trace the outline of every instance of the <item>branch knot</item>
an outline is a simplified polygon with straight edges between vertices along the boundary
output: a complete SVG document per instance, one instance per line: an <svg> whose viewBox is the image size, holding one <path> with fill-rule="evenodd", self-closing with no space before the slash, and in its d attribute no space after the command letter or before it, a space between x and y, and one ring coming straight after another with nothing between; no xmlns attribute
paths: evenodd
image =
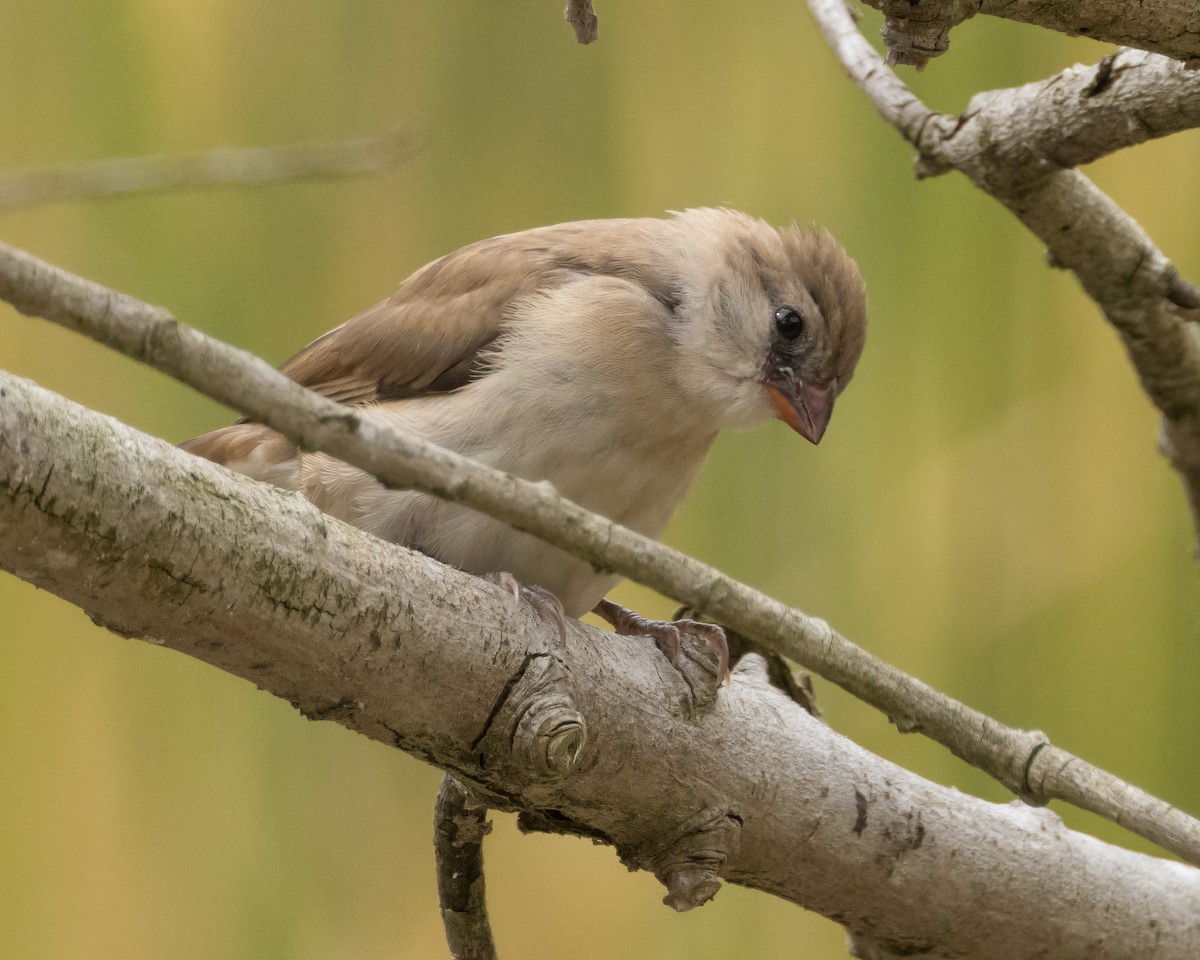
<svg viewBox="0 0 1200 960"><path fill-rule="evenodd" d="M740 848L742 821L735 805L707 807L683 822L672 839L655 853L638 864L626 864L632 866L648 866L669 891L662 902L680 913L698 907L714 898L720 887L720 877L730 856L736 855Z"/></svg>
<svg viewBox="0 0 1200 960"><path fill-rule="evenodd" d="M476 742L503 731L509 731L503 741L508 760L534 779L542 781L562 779L573 771L588 740L586 720L576 708L574 683L568 668L558 657L545 653L529 655L494 711L488 727Z"/></svg>

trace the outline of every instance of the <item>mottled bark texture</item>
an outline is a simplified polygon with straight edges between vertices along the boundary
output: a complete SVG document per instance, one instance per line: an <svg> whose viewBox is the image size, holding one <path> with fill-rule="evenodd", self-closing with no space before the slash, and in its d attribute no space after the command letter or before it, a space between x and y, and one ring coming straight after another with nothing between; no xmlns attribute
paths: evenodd
<svg viewBox="0 0 1200 960"><path fill-rule="evenodd" d="M861 950L933 957L1194 958L1200 951L1200 870L1110 846L1065 829L1054 814L1020 804L994 805L933 784L868 753L829 729L771 685L760 657L745 656L709 707L699 707L687 683L652 645L569 622L567 638L498 588L328 518L302 499L230 473L5 373L0 395L0 566L78 605L93 619L124 635L148 638L236 674L293 704L308 717L333 721L443 767L491 808L522 811L525 825L576 833L611 844L629 867L651 870L666 884L668 902L679 910L705 902L722 879L774 893L845 924Z"/></svg>
<svg viewBox="0 0 1200 960"><path fill-rule="evenodd" d="M886 15L882 34L889 51L888 63L923 67L928 60L948 50L950 29L977 14L996 16L1077 36L1082 36L1157 53L1182 61L1192 66L1200 65L1200 6L1193 0L1142 0L1136 4L1120 0L906 0L862 0Z"/></svg>
<svg viewBox="0 0 1200 960"><path fill-rule="evenodd" d="M491 830L491 822L487 820L487 807L451 775L447 774L442 783L435 804L434 843L440 911L452 960L496 960L497 954L487 912L483 863L483 839Z"/></svg>
<svg viewBox="0 0 1200 960"><path fill-rule="evenodd" d="M577 42L581 44L589 44L598 39L598 18L594 11L591 0L568 0L564 13L564 17L572 26Z"/></svg>

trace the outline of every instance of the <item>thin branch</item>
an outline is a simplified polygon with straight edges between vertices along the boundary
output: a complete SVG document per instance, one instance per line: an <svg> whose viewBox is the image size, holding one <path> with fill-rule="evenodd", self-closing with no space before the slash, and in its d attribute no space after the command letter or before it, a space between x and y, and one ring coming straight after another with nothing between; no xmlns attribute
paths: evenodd
<svg viewBox="0 0 1200 960"><path fill-rule="evenodd" d="M1045 82L977 95L959 118L933 113L916 98L859 33L841 0L809 0L809 5L826 38L853 79L880 111L920 153L918 172L929 175L956 168L1000 202L1045 243L1051 264L1071 270L1121 337L1145 392L1163 415L1162 448L1182 480L1200 536L1200 340L1193 322L1200 297L1195 286L1184 280L1138 224L1082 174L1061 164L1110 153L1103 140L1108 136L1113 149L1149 136L1200 124L1200 71L1186 71L1149 54L1120 53L1091 68L1073 68ZM1166 119L1177 99L1181 118ZM1148 109L1153 122L1143 123L1140 110ZM1148 104L1157 95L1163 103Z"/></svg>
<svg viewBox="0 0 1200 960"><path fill-rule="evenodd" d="M888 63L923 67L926 61L948 50L950 29L978 13L1009 19L1076 36L1083 36L1161 54L1194 66L1200 65L1200 7L1192 0L1142 0L1134 5L1124 0L1057 0L1051 3L1040 0L923 0L919 4L908 0L862 0L886 15L883 35L889 50Z"/></svg>
<svg viewBox="0 0 1200 960"><path fill-rule="evenodd" d="M785 605L688 556L602 518L560 497L548 483L530 483L372 421L355 410L309 392L252 355L216 341L176 321L168 312L70 274L21 251L0 245L0 297L24 313L39 315L91 337L152 366L288 436L304 449L321 450L370 473L390 487L417 490L470 506L591 562L597 569L610 570L656 590L802 665L884 712L904 732L922 732L1034 804L1060 797L1108 818L1192 862L1200 864L1200 823L1164 802L1050 744L1043 732L1012 729L933 689L852 643L824 622Z"/></svg>
<svg viewBox="0 0 1200 960"><path fill-rule="evenodd" d="M598 39L598 19L593 9L591 0L568 0L564 13L564 17L571 25L574 31L577 42L581 44L589 44Z"/></svg>
<svg viewBox="0 0 1200 960"><path fill-rule="evenodd" d="M393 168L411 157L413 148L409 138L396 132L374 137L251 148L222 148L191 156L153 156L110 159L67 167L0 173L0 214L47 204L127 194L308 178L346 177Z"/></svg>
<svg viewBox="0 0 1200 960"><path fill-rule="evenodd" d="M675 908L698 907L722 879L772 893L844 923L858 943L888 944L891 954L1006 960L1041 955L1063 960L1192 960L1200 954L1200 869L1122 849L1066 829L1053 813L1019 804L992 804L922 779L864 750L816 720L772 686L759 656L744 656L712 705L702 707L687 682L652 644L570 622L567 638L501 589L324 515L303 499L230 472L0 371L0 566L80 606L94 620L125 636L142 636L230 672L291 703L309 718L329 720L446 769L493 809L521 811L523 825L582 835L613 846L627 866L655 873Z"/></svg>
<svg viewBox="0 0 1200 960"><path fill-rule="evenodd" d="M435 857L440 910L452 960L498 960L490 925L486 904L482 849L483 839L491 830L491 822L487 820L487 807L451 775L443 779L435 804Z"/></svg>

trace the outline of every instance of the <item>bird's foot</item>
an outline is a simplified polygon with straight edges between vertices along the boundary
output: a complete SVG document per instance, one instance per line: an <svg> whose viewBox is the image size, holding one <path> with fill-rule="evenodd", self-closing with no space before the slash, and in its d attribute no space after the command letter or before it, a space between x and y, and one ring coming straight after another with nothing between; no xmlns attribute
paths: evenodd
<svg viewBox="0 0 1200 960"><path fill-rule="evenodd" d="M696 637L715 654L718 662L717 671L717 684L722 684L729 679L729 649L724 630L719 625L688 619L678 620L670 622L648 619L605 598L593 608L593 612L610 624L618 634L651 637L659 648L668 658L673 666L677 667L684 636Z"/></svg>
<svg viewBox="0 0 1200 960"><path fill-rule="evenodd" d="M558 597L550 591L537 585L523 585L510 573L501 571L483 575L482 579L500 588L511 595L518 602L523 598L542 620L556 627L561 642L566 643L566 626L564 609Z"/></svg>
<svg viewBox="0 0 1200 960"><path fill-rule="evenodd" d="M816 703L812 677L789 664L786 659L733 630L725 626L725 631L731 664L739 664L746 654L753 653L762 657L767 662L767 676L771 685L781 690L791 699L814 717L820 718L822 714ZM675 620L691 618L695 612L690 607L681 606L674 613Z"/></svg>

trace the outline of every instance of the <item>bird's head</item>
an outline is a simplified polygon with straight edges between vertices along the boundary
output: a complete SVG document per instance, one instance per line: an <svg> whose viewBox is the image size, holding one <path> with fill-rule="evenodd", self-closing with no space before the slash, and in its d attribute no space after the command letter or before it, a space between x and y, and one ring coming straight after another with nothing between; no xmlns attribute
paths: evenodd
<svg viewBox="0 0 1200 960"><path fill-rule="evenodd" d="M728 208L683 211L673 221L680 239L680 286L684 293L679 341L689 360L681 374L690 393L695 391L723 410L724 426L747 427L776 416L814 444L823 437L835 400L850 381L864 345L866 326L866 293L857 265L827 230L792 226L780 229Z"/></svg>

